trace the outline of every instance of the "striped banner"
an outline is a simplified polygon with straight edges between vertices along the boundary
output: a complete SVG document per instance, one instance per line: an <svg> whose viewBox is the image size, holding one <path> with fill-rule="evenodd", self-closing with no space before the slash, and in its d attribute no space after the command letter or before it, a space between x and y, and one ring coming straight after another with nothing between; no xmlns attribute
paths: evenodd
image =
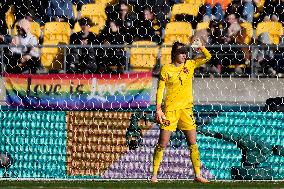
<svg viewBox="0 0 284 189"><path fill-rule="evenodd" d="M112 75L110 74L92 75L55 74L43 75L15 75L13 74L5 75L4 80L5 80L6 98L7 104L16 107L22 107L36 109L50 109L73 110L106 109L129 108L139 108L148 107L150 103L150 93L152 86L152 77L151 73L133 73L129 74Z"/></svg>

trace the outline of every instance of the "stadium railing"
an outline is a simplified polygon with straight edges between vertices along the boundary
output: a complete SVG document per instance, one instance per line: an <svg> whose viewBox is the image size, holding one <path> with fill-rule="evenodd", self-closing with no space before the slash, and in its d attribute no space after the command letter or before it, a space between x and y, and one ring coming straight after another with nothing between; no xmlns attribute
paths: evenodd
<svg viewBox="0 0 284 189"><path fill-rule="evenodd" d="M268 62L277 57L276 63L278 67L277 68L282 69L278 63L283 59L284 45L232 45L224 44L222 45L213 45L207 46L212 55L211 65L213 60L214 62L221 65L223 69L224 68L234 69L236 65L242 65L241 68L245 68L249 70L242 73L241 75L251 77L257 77L256 67L257 58L255 54L257 49L262 50L267 52L272 50L273 56ZM67 63L66 57L70 53L72 49L91 49L95 49L96 56L99 56L98 49L103 50L104 53L108 49L121 49L124 51L123 55L126 59L126 64L124 70L126 72L131 72L133 71L130 64L131 54L131 48L157 48L157 46L149 45L142 45L138 46L128 45L69 45L60 45L44 45L32 46L38 48L40 52L41 61L43 64L43 49L58 49L55 51L47 51L47 53L52 53L55 58L60 52L62 55L62 62L58 61L62 65L58 67L54 68L47 68L47 71L42 73L49 73L50 70L56 70L60 73L66 73ZM2 67L1 73L3 74L5 71L5 65L9 64L7 57L7 54L9 54L9 48L16 46L11 45L5 45L1 44L0 47L0 59ZM162 47L167 47L171 48L171 45L165 44L167 45L160 45L157 56L155 66L162 67L160 66L164 64L161 61L161 57ZM188 53L188 57L191 58L199 54L192 49L190 45L188 45L189 49ZM249 53L247 60L245 60L244 49L246 49L246 53ZM147 64L147 58L142 59L141 64ZM223 76L230 73L228 72L224 73L220 73L217 75ZM225 64L227 65L222 65L225 60L230 61ZM111 55L106 53L104 57ZM170 54L167 54L168 58L170 58ZM25 47L31 47L30 45ZM157 51L153 51L154 54ZM264 59L267 57L263 57Z"/></svg>

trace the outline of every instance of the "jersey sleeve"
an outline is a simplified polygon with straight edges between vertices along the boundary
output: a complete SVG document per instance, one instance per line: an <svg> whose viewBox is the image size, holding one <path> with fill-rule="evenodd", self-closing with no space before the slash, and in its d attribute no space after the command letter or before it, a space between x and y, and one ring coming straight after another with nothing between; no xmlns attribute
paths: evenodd
<svg viewBox="0 0 284 189"><path fill-rule="evenodd" d="M156 99L156 104L162 104L164 90L165 88L165 84L168 79L166 68L164 65L161 70L160 76L158 82L157 90Z"/></svg>
<svg viewBox="0 0 284 189"><path fill-rule="evenodd" d="M212 56L209 51L205 48L204 47L201 51L205 57L201 57L194 59L195 61L195 67L197 67L201 66L201 65L206 63L210 60Z"/></svg>

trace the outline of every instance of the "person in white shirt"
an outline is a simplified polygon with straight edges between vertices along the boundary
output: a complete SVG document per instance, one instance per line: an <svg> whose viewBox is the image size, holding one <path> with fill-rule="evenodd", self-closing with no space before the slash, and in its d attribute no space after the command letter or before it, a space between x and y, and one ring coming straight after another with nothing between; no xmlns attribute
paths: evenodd
<svg viewBox="0 0 284 189"><path fill-rule="evenodd" d="M36 37L30 32L30 24L28 20L24 19L21 19L23 20L19 20L16 24L17 34L13 39L13 43L17 46L14 46L10 47L10 50L11 54L8 60L8 62L6 62L6 72L9 73L36 73L37 69L40 67L39 54L38 48L36 46L38 45L38 41Z"/></svg>

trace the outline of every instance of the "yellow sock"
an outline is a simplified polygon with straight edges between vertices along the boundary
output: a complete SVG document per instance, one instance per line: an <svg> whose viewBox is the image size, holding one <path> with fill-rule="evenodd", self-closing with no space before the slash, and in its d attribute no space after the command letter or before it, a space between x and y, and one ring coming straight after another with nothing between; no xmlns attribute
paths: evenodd
<svg viewBox="0 0 284 189"><path fill-rule="evenodd" d="M198 148L198 145L196 144L191 145L189 146L190 154L190 159L191 159L195 174L196 177L199 177L200 175L200 156Z"/></svg>
<svg viewBox="0 0 284 189"><path fill-rule="evenodd" d="M163 157L164 149L166 148L163 148L158 145L157 145L154 150L153 161L153 175L157 175L159 167Z"/></svg>

